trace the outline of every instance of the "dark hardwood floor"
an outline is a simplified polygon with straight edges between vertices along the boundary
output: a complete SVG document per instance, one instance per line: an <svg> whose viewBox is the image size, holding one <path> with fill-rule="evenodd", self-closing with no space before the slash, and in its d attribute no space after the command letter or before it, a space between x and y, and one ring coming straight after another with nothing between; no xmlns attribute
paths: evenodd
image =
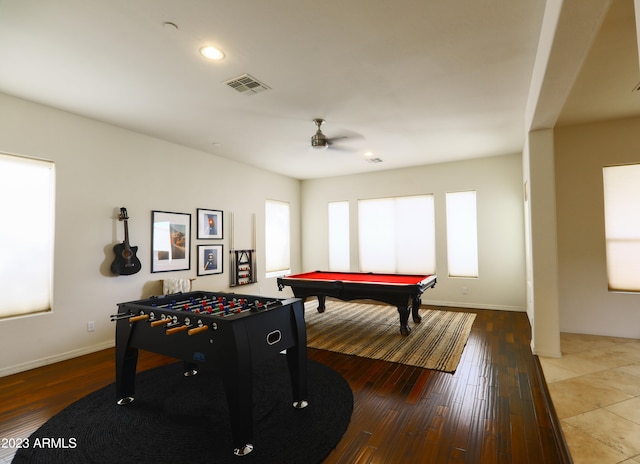
<svg viewBox="0 0 640 464"><path fill-rule="evenodd" d="M571 459L553 410L537 359L530 351L530 327L525 313L463 309L478 314L457 372L450 374L309 348L309 357L333 368L349 382L354 394L354 410L350 425L342 440L327 458L324 463L492 463L570 463ZM0 439L27 437L51 416L81 397L114 381L114 349L102 351L0 379ZM156 354L141 351L138 369L143 370L175 361ZM0 464L10 463L15 450L0 447Z"/></svg>

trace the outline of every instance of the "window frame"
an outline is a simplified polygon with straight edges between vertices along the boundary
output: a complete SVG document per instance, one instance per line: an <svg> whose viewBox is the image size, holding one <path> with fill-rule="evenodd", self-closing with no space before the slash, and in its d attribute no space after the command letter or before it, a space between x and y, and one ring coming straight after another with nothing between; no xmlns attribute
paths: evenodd
<svg viewBox="0 0 640 464"><path fill-rule="evenodd" d="M0 203L4 215L11 218L17 226L13 229L8 227L0 231L0 241L11 246L0 247L0 252L3 256L3 261L0 265L0 277L8 288L0 294L0 319L10 318L50 312L53 310L53 285L55 233L55 165L53 161L0 152ZM20 263L29 263L28 266L20 267Z"/></svg>
<svg viewBox="0 0 640 464"><path fill-rule="evenodd" d="M640 163L604 166L602 170L603 182L603 214L607 284L609 292L640 294L640 212L637 207L637 200L640 196Z"/></svg>
<svg viewBox="0 0 640 464"><path fill-rule="evenodd" d="M430 193L367 199L358 200L358 232L359 268L361 272L371 272L432 275L436 273L437 258L436 251L435 194ZM415 211L416 203L425 200L424 211ZM364 236L365 230L376 230L377 238ZM389 243L388 247L382 248L386 239ZM421 264L415 266L415 261ZM371 213L367 210L371 207ZM372 248L378 245L378 249Z"/></svg>
<svg viewBox="0 0 640 464"><path fill-rule="evenodd" d="M285 201L267 199L265 202L265 270L267 278L283 276L291 274L291 210L290 203ZM278 219L284 220L287 224L278 224L273 222L270 218L271 214L277 211L270 211L270 207L276 207L278 206L287 206L279 212L281 213L286 210L286 214ZM275 260L279 263L271 262L275 259L273 252L269 252L275 247L279 248L280 257Z"/></svg>
<svg viewBox="0 0 640 464"><path fill-rule="evenodd" d="M350 259L350 206L349 201L334 201L328 203L327 209L328 219L328 254L329 271L336 272L346 272L350 271L351 262Z"/></svg>
<svg viewBox="0 0 640 464"><path fill-rule="evenodd" d="M479 253L477 203L477 192L473 190L465 190L445 193L446 234L447 240L447 264L448 276L454 278L479 278ZM472 194L473 211L460 209L469 207L469 203L463 206L459 199ZM472 261L463 262L465 258L464 254L470 256Z"/></svg>

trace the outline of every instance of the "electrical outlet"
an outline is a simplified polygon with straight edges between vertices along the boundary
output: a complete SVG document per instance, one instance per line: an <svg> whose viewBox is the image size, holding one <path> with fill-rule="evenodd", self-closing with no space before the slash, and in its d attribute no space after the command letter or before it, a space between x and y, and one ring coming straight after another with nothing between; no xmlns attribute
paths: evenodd
<svg viewBox="0 0 640 464"><path fill-rule="evenodd" d="M464 295L468 294L468 288L466 287L462 287L461 290L462 294L466 294Z"/></svg>
<svg viewBox="0 0 640 464"><path fill-rule="evenodd" d="M91 321L87 322L87 331L89 332L93 332L95 329L95 325L94 321Z"/></svg>

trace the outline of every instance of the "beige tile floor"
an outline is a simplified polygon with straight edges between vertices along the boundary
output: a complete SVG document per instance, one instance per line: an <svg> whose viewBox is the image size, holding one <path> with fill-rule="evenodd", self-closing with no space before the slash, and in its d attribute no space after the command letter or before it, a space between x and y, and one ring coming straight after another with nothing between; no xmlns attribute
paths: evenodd
<svg viewBox="0 0 640 464"><path fill-rule="evenodd" d="M562 358L540 357L541 362L550 393L568 445L575 464L640 464L640 340L601 336L561 333Z"/></svg>

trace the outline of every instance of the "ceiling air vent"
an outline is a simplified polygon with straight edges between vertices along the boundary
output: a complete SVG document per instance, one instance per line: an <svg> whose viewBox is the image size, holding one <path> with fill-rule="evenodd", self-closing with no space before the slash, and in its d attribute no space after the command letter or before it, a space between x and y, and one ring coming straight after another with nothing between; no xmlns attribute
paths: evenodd
<svg viewBox="0 0 640 464"><path fill-rule="evenodd" d="M383 161L382 159L378 157L373 157L375 158L366 158L366 161L371 164L373 164L382 163Z"/></svg>
<svg viewBox="0 0 640 464"><path fill-rule="evenodd" d="M243 74L243 75L233 78L225 82L224 83L237 91L246 95L250 95L261 92L265 90L269 90L271 88L264 84L248 74Z"/></svg>

